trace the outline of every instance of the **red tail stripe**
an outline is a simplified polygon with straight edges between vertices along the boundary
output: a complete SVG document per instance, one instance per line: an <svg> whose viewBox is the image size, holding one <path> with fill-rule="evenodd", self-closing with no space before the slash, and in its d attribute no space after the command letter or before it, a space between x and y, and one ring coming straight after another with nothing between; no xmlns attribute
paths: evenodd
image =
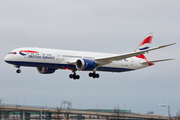
<svg viewBox="0 0 180 120"><path fill-rule="evenodd" d="M142 54L138 56L136 56L136 57L146 60L148 59Z"/></svg>
<svg viewBox="0 0 180 120"><path fill-rule="evenodd" d="M151 43L152 41L153 36L150 36L148 37L142 41L142 43L138 46L144 45L146 43Z"/></svg>
<svg viewBox="0 0 180 120"><path fill-rule="evenodd" d="M146 60L146 62L148 62L147 58L142 54L138 56L136 56L136 57ZM152 66L154 64L152 63L148 63L149 66Z"/></svg>

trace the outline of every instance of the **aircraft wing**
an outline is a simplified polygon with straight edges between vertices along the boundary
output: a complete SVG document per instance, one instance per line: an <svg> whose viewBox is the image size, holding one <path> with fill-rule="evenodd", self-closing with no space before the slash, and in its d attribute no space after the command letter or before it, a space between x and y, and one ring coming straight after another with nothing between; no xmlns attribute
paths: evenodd
<svg viewBox="0 0 180 120"><path fill-rule="evenodd" d="M112 61L116 61L129 58L135 56L142 55L140 54L145 54L145 52L151 51L162 48L173 45L176 43L171 43L173 44L169 44L156 47L145 50L140 51L136 52L132 52L118 55L114 56L105 57L95 58L95 62L98 64L98 68L99 67L103 65L107 65L106 64L112 63Z"/></svg>

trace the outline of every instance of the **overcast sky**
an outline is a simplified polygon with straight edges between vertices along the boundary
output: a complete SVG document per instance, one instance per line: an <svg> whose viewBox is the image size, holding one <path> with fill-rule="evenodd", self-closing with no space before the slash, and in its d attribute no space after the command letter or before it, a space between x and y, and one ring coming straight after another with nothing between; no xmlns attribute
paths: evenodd
<svg viewBox="0 0 180 120"><path fill-rule="evenodd" d="M126 0L42 0L0 0L0 62L1 69L0 70L1 75L0 84L0 98L3 98L3 103L14 104L21 104L42 106L46 104L53 107L60 106L62 101L71 101L73 108L90 109L96 108L101 109L113 109L118 103L120 108L130 110L137 113L145 114L149 111L153 110L156 114L167 115L167 108L163 108L157 105L160 103L171 106L171 113L174 117L180 109L180 45L179 47L180 39L180 0L138 0L134 1ZM176 45L150 52L147 60L154 60L168 58L174 58L177 60L158 63L154 66L147 68L130 72L122 73L115 73L97 72L102 76L98 79L93 79L88 77L88 72L77 72L82 78L77 81L68 78L71 71L58 70L54 74L48 75L43 75L39 74L36 68L21 67L22 73L17 75L16 68L4 62L4 58L7 53L13 49L21 47L38 47L90 51L120 54L133 51L149 31L155 32L151 47L176 42Z"/></svg>

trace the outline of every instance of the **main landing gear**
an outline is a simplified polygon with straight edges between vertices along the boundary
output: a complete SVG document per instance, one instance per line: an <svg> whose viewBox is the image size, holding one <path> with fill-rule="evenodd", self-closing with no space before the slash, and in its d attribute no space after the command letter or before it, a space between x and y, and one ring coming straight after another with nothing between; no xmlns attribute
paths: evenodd
<svg viewBox="0 0 180 120"><path fill-rule="evenodd" d="M98 78L100 77L100 75L95 73L94 71L93 73L89 73L89 77Z"/></svg>
<svg viewBox="0 0 180 120"><path fill-rule="evenodd" d="M75 79L73 80L80 79L80 76L78 75L76 75L75 71L71 71L75 74L71 74L70 73L69 78L73 79L71 78Z"/></svg>
<svg viewBox="0 0 180 120"><path fill-rule="evenodd" d="M80 76L75 74L77 73L76 72L72 70L73 74L71 74L70 73L69 78L76 80L76 79L80 79ZM96 74L95 70L93 73L89 73L89 77L95 78L99 78L101 76L98 74Z"/></svg>
<svg viewBox="0 0 180 120"><path fill-rule="evenodd" d="M16 69L17 68L19 69L15 71L18 73L21 73L20 66L19 65L15 65Z"/></svg>

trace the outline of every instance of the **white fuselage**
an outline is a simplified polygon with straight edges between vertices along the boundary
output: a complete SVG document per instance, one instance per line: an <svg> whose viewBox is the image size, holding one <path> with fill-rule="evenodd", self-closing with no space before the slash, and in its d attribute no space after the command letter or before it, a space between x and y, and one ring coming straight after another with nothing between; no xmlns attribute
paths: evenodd
<svg viewBox="0 0 180 120"><path fill-rule="evenodd" d="M75 65L72 63L74 63L79 59L89 59L93 60L96 58L101 57L105 57L119 55L117 54L102 53L92 52L75 51L69 50L50 49L40 48L19 48L11 51L4 59L6 62L17 66L22 66L39 67L43 67L59 69L67 69L75 71L77 70ZM105 65L102 66L97 68L97 71L119 72L129 71L138 69L150 66L147 64L140 64L147 61L146 60L136 57L129 57L131 58L124 59L117 61L112 61L112 63Z"/></svg>
<svg viewBox="0 0 180 120"><path fill-rule="evenodd" d="M154 65L155 62L167 61L173 59L165 59L152 61L148 61L146 55L148 52L169 46L174 45L175 43L164 45L159 46L151 48L150 47L152 41L153 35L153 33L148 33L142 41L135 50L135 51L127 53L119 54L102 53L94 52L75 51L71 50L48 49L44 48L31 48L33 47L20 48L12 50L4 59L7 63L15 65L18 69L16 71L17 73L21 73L20 66L23 66L36 67L40 74L50 74L54 73L57 69L63 69L70 70L74 73L69 75L69 78L74 79L80 79L80 76L76 74L76 70L83 71L93 71L89 73L89 77L95 78L99 78L101 76L95 71L117 72L121 72L130 71L147 67Z"/></svg>

